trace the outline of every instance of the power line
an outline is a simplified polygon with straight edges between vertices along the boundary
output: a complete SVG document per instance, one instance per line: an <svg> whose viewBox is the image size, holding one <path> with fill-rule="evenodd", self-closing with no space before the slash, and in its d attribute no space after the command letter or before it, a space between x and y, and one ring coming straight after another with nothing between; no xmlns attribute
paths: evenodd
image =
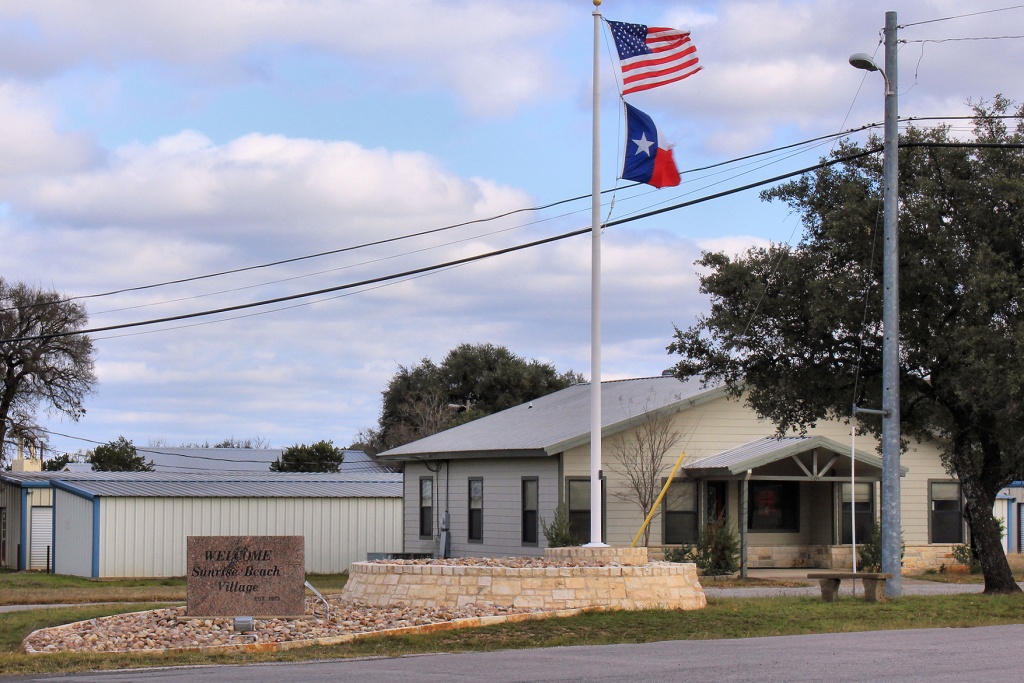
<svg viewBox="0 0 1024 683"><path fill-rule="evenodd" d="M470 225L489 222L521 213L539 211L589 198L589 193L536 206L516 209L492 216L453 224L398 236L271 262L241 267L200 275L117 289L104 292L73 296L30 305L37 306L80 300L99 298L125 293L148 290L171 285L188 283L217 277L273 267L338 254L443 232ZM873 123L862 127L828 134L750 154L706 166L681 171L681 175L691 174L804 146L823 140L833 139L876 127L881 124ZM620 187L603 190L602 194L640 186L639 182ZM262 285L253 285L249 288Z"/></svg>
<svg viewBox="0 0 1024 683"><path fill-rule="evenodd" d="M0 339L0 343L9 343L96 333L191 319L302 299L394 280L474 262L551 243L591 232L591 228L587 227L534 241L459 259L327 288L225 307L141 321L70 331L5 339ZM612 227L651 217L783 180L822 168L849 161L879 152L881 148L877 147L854 154L825 161L811 166L689 201L675 204L613 221L606 222L602 227ZM899 147L996 148L1024 148L1024 143L900 143Z"/></svg>
<svg viewBox="0 0 1024 683"><path fill-rule="evenodd" d="M7 339L0 339L0 343L17 342L95 333L191 319L302 299L434 271L535 247L591 232L591 228L587 227L534 241L455 260L365 280L307 292L226 307L142 321L42 335L38 335ZM826 161L809 167L704 197L605 223L603 227L611 227L624 224L670 211L676 210L796 176L820 168L837 164L877 152L879 148L862 152L858 154Z"/></svg>
<svg viewBox="0 0 1024 683"><path fill-rule="evenodd" d="M926 24L946 21L994 13L1015 10L1024 8L1024 5L1016 5L1007 7L962 14L905 24L901 25L900 28L904 28Z"/></svg>

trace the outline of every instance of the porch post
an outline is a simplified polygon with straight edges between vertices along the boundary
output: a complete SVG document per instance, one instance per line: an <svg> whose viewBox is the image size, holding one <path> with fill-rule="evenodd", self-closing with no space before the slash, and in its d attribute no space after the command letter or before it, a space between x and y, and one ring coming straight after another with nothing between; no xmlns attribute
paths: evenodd
<svg viewBox="0 0 1024 683"><path fill-rule="evenodd" d="M748 578L748 562L747 558L748 554L747 526L748 512L748 482L751 472L749 469L740 483L740 518L739 522L740 540L740 577L744 579Z"/></svg>

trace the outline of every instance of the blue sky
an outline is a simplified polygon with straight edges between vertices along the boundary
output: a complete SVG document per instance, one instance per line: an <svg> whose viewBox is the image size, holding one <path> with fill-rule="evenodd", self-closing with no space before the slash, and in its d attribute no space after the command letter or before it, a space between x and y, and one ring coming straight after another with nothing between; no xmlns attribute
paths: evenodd
<svg viewBox="0 0 1024 683"><path fill-rule="evenodd" d="M586 194L590 183L592 4L581 0L228 1L8 0L0 8L0 276L78 296L245 267L405 235ZM378 418L380 393L395 370L468 341L501 343L520 355L589 374L590 238L580 237L372 290L230 321L219 318L96 334L98 384L79 423L43 415L52 437L56 451L74 451L124 435L140 446L260 436L277 447L328 439L345 446ZM690 29L704 69L690 79L628 98L656 120L683 171L881 121L882 79L847 65L851 52L882 54L879 33L891 3L826 0L684 2L607 0L600 8L608 19ZM654 375L673 364L665 352L674 324L684 328L708 305L698 291L694 262L705 248L737 253L754 245L800 239L798 219L750 191L605 231L603 375L605 379ZM85 301L93 326L132 322L326 288L460 258L589 226L589 205L580 203L298 263ZM968 113L967 103L1000 93L1021 100L1022 40L1024 10L993 2L964 3L921 0L900 8L900 112L905 116L953 116ZM686 175L679 189L621 188L605 211L612 219L696 198L811 165L830 150L826 144L751 164ZM602 187L616 188L623 133L608 34L602 31Z"/></svg>

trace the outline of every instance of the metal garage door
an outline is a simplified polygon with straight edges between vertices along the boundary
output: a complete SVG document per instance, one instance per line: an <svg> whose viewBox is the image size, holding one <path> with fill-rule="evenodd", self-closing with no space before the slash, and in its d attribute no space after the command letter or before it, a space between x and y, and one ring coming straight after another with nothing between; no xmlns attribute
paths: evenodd
<svg viewBox="0 0 1024 683"><path fill-rule="evenodd" d="M48 550L52 544L53 533L52 528L52 507L32 506L30 553L29 569L36 570L47 570Z"/></svg>

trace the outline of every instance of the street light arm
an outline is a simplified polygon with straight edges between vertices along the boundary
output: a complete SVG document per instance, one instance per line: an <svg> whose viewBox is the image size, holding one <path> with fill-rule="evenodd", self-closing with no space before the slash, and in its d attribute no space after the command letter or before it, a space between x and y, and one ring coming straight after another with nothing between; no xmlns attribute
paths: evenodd
<svg viewBox="0 0 1024 683"><path fill-rule="evenodd" d="M879 72L883 77L885 84L885 94L890 95L894 94L891 88L889 79L884 70L876 64L873 58L866 53L855 53L849 57L849 63L856 68L872 72Z"/></svg>

